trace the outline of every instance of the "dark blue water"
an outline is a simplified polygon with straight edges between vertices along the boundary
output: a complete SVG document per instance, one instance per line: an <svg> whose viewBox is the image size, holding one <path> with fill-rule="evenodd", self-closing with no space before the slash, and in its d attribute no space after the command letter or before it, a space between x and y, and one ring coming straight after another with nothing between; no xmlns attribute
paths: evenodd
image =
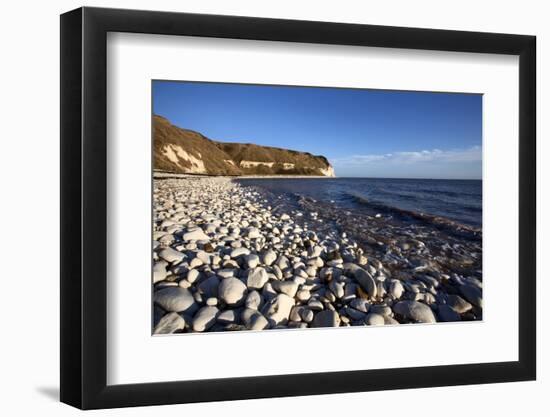
<svg viewBox="0 0 550 417"><path fill-rule="evenodd" d="M299 179L279 178L277 179L240 179L239 182L243 185L260 187L274 194L309 197L322 202L331 202L341 207L358 210L363 210L373 214L392 215L400 214L404 216L417 214L441 217L462 224L475 227L482 227L482 180L392 179L366 178L323 178Z"/></svg>

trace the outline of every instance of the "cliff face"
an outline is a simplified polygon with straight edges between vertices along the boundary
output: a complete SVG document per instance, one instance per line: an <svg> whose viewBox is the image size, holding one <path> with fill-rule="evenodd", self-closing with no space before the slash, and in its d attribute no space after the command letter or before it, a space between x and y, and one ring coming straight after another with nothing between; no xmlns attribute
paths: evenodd
<svg viewBox="0 0 550 417"><path fill-rule="evenodd" d="M184 174L189 173L211 175L290 175L335 176L333 168L325 157L312 155L308 153L278 148L249 144L216 142L196 132L174 126L166 119L156 114L153 118L154 166L155 170Z"/></svg>

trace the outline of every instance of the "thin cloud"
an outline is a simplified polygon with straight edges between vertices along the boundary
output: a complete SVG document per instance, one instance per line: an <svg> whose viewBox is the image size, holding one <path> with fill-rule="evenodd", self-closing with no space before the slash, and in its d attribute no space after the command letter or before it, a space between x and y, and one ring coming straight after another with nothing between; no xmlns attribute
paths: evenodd
<svg viewBox="0 0 550 417"><path fill-rule="evenodd" d="M442 150L438 149L414 151L406 151L381 154L352 155L348 157L338 158L330 160L334 166L348 166L350 165L357 166L380 163L387 164L414 164L431 162L459 163L481 161L482 157L482 150L480 146L475 146L470 148L459 150Z"/></svg>

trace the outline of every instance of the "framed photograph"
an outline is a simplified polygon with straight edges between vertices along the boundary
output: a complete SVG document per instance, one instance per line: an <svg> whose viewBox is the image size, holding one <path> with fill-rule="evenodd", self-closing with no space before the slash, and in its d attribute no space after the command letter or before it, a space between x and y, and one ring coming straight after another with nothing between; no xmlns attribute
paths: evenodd
<svg viewBox="0 0 550 417"><path fill-rule="evenodd" d="M535 37L530 36L225 16L92 8L81 8L61 15L61 401L85 409L534 380L536 375Z"/></svg>

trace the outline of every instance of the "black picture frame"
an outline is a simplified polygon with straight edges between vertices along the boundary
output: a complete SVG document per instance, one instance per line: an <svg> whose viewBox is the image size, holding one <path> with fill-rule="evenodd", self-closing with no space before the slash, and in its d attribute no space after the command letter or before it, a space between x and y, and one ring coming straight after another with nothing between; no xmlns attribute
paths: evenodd
<svg viewBox="0 0 550 417"><path fill-rule="evenodd" d="M96 8L84 7L61 15L61 352L61 401L82 409L89 409L321 394L533 380L536 376L536 133L536 38L532 36L273 19ZM108 32L120 32L345 45L518 55L519 59L519 304L519 361L508 362L265 376L108 386L106 382L107 368L107 273L107 180L106 41Z"/></svg>

